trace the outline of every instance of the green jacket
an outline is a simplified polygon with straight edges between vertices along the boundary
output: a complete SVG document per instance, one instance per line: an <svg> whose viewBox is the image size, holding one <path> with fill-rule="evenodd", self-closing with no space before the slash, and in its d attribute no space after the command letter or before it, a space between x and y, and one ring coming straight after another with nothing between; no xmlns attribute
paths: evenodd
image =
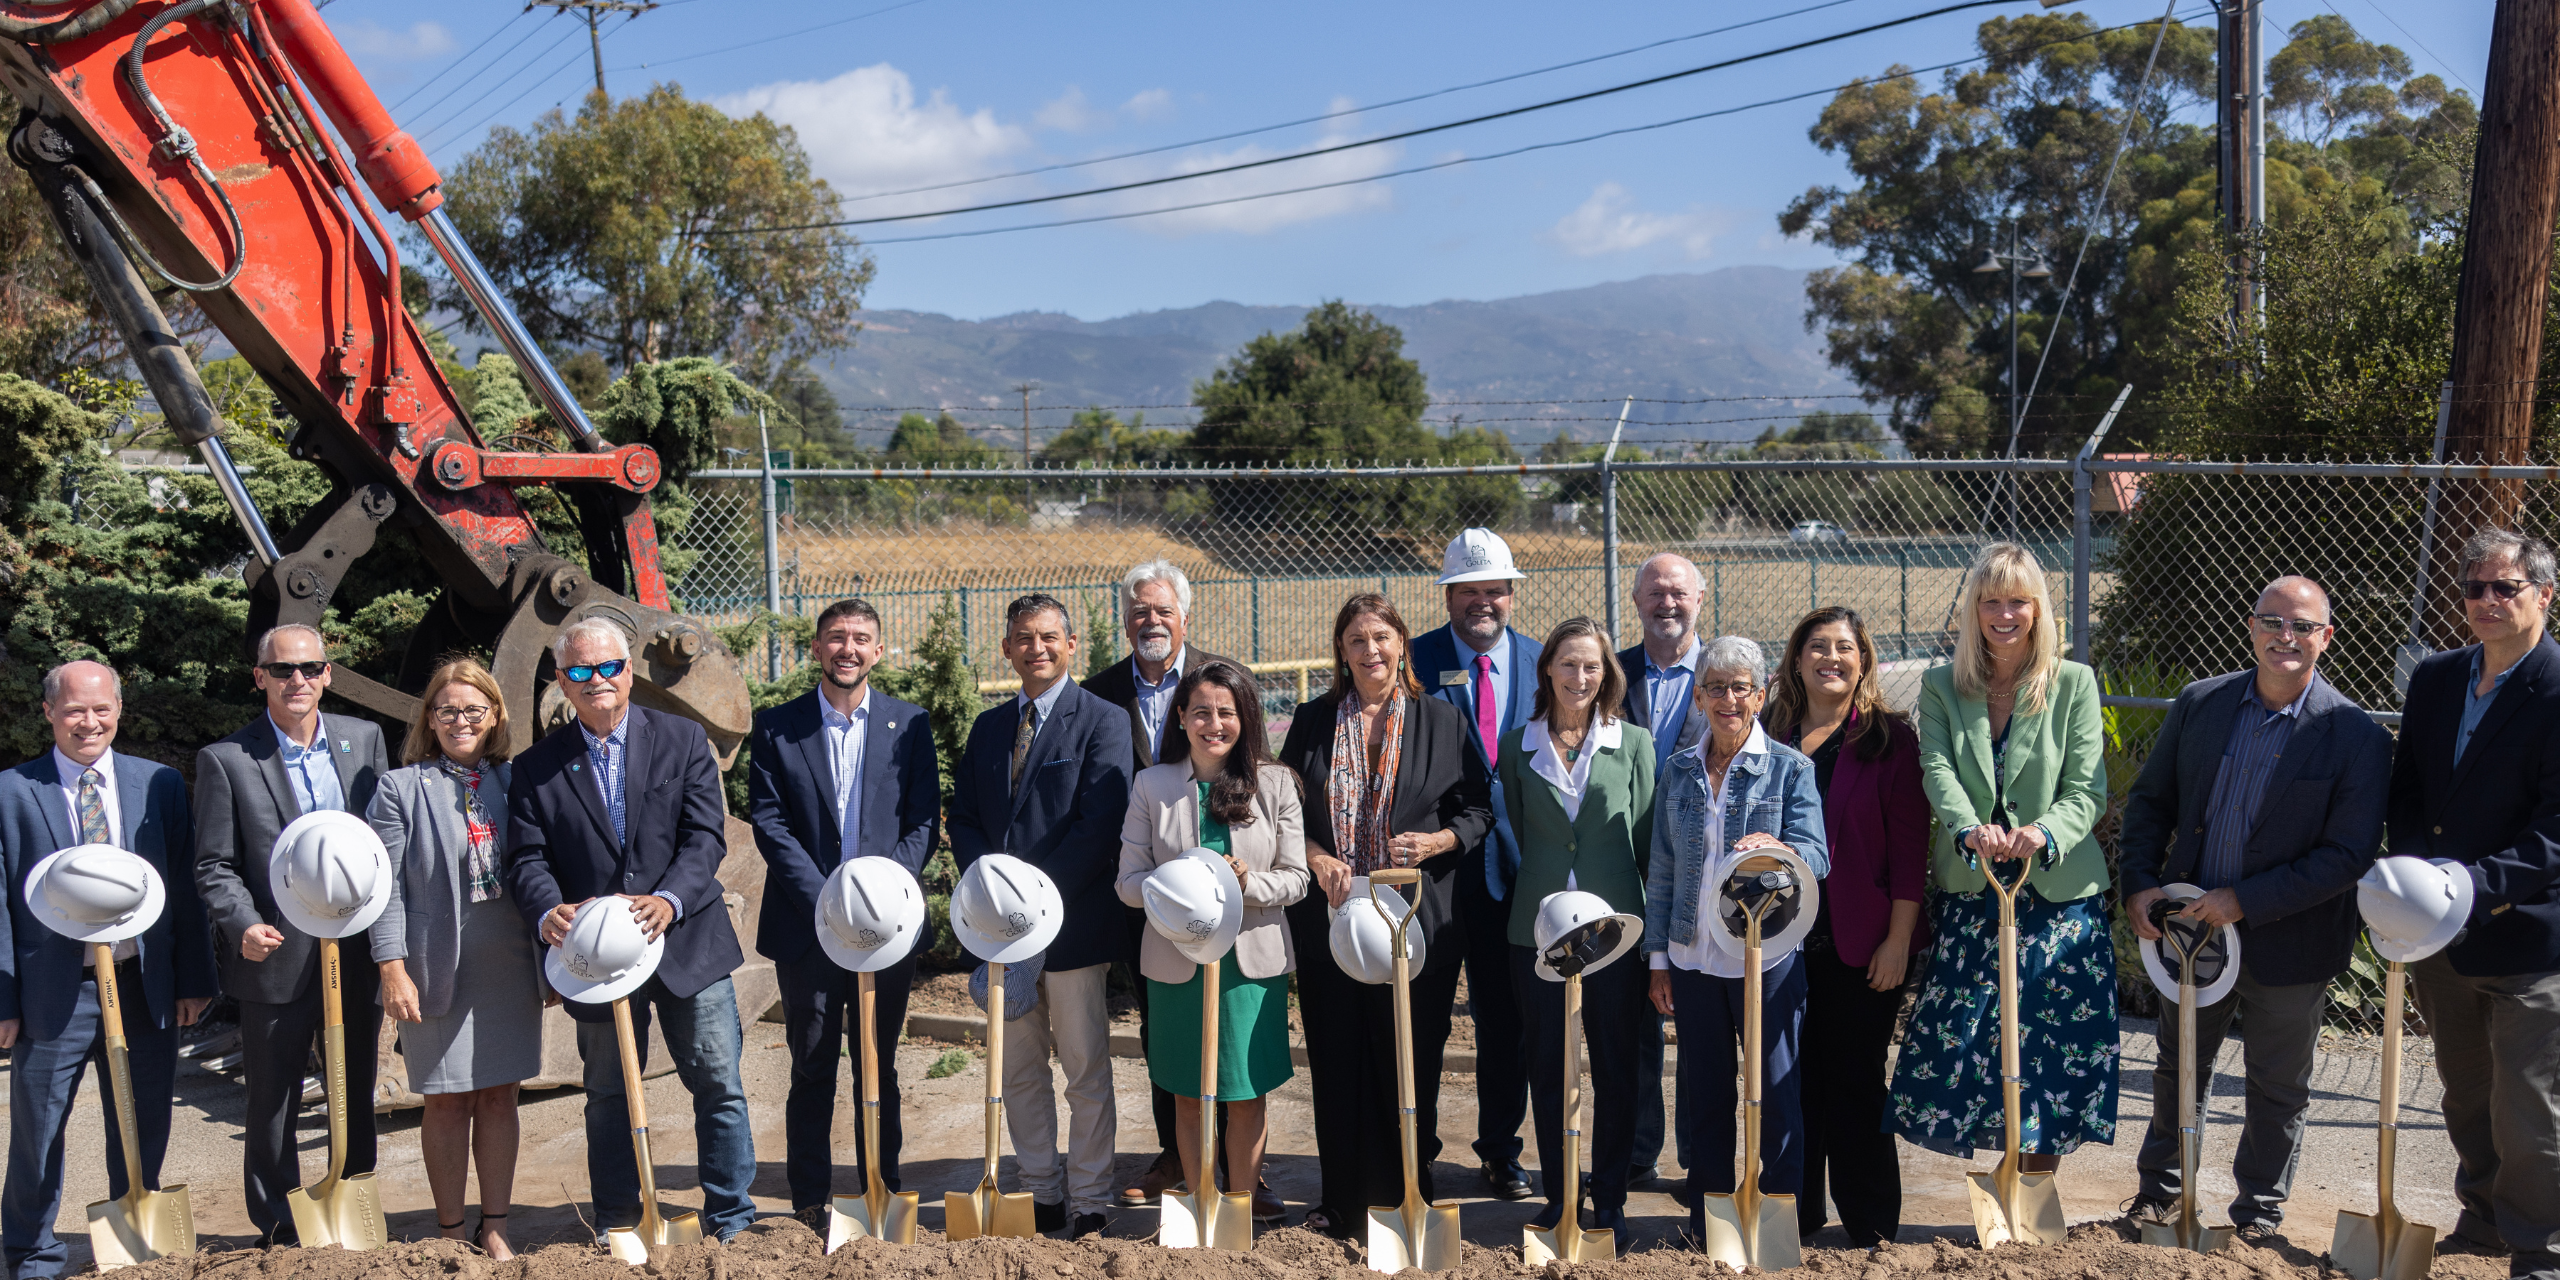
<svg viewBox="0 0 2560 1280"><path fill-rule="evenodd" d="M1542 900L1565 889L1569 872L1580 890L1598 894L1616 911L1643 916L1655 780L1652 742L1645 728L1621 718L1615 721L1620 739L1614 747L1599 747L1593 757L1578 817L1568 820L1554 784L1531 767L1532 754L1522 746L1530 725L1515 728L1500 738L1498 767L1508 817L1521 849L1521 862L1510 898L1509 942L1519 946L1534 947L1534 922Z"/></svg>
<svg viewBox="0 0 2560 1280"><path fill-rule="evenodd" d="M2008 731L2003 792L2020 825L2040 822L2053 836L2053 850L2039 857L2028 881L2048 903L2075 901L2099 893L2110 880L2104 855L2093 833L2108 804L2098 683L2090 666L2065 660L2056 669L2042 713L2013 714ZM1957 831L1993 819L1992 740L1985 701L1957 694L1951 665L1924 672L1918 706L1922 785L1937 822L1931 870L1941 891L1973 895L1988 887L1983 875L1954 844Z"/></svg>

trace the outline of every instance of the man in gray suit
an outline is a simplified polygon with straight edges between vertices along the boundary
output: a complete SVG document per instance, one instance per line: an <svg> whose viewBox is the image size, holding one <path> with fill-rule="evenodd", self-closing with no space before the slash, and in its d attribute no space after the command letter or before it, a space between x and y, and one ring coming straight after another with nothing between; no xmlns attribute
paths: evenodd
<svg viewBox="0 0 2560 1280"><path fill-rule="evenodd" d="M2372 863L2384 829L2393 747L2391 735L2317 673L2317 662L2335 634L2326 592L2308 577L2272 581L2254 604L2247 626L2256 667L2189 684L2181 691L2125 804L2120 836L2122 889L2132 926L2146 940L2161 937L2149 914L2168 883L2186 882L2207 891L2179 914L2218 926L2237 926L2243 970L2230 994L2198 1011L2196 1053L2207 1075L2235 1014L2245 1021L2246 1122L2232 1170L2239 1194L2229 1210L2242 1239L2263 1245L2273 1241L2300 1151L2326 986L2348 964L2359 922L2350 889ZM2128 1212L2137 1220L2167 1221L2180 1193L2177 1019L2162 1017L2151 1121L2137 1160L2141 1188Z"/></svg>
<svg viewBox="0 0 2560 1280"><path fill-rule="evenodd" d="M289 623L260 637L253 680L264 696L267 711L235 734L199 750L195 776L196 882L212 925L223 987L238 1001L247 1093L243 1191L262 1244L298 1243L285 1195L303 1184L293 1139L304 1075L323 1017L317 941L283 918L269 881L268 864L282 827L305 813L325 808L363 816L388 762L379 728L362 718L320 715L319 700L331 677L321 634L307 626ZM342 967L349 1106L346 1175L371 1171L375 1165L375 1128L372 1104L382 1012L369 932L342 939L343 952L356 958Z"/></svg>

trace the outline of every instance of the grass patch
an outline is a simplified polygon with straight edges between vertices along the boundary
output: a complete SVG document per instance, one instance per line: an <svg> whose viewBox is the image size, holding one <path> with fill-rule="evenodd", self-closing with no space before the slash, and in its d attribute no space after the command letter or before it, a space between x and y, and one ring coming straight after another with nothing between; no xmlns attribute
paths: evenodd
<svg viewBox="0 0 2560 1280"><path fill-rule="evenodd" d="M927 1068L926 1079L939 1079L955 1075L969 1068L976 1060L976 1056L964 1049L954 1048L945 1052Z"/></svg>

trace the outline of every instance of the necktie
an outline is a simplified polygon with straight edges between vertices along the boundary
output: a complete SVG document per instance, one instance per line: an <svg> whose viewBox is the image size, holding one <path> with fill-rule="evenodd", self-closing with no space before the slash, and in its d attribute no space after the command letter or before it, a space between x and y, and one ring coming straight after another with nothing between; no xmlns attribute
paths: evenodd
<svg viewBox="0 0 2560 1280"><path fill-rule="evenodd" d="M1491 661L1489 655L1480 654L1475 657L1475 686L1474 690L1476 730L1487 764L1491 765L1496 760L1499 722L1491 680Z"/></svg>
<svg viewBox="0 0 2560 1280"><path fill-rule="evenodd" d="M1009 787L1017 788L1026 763L1029 750L1036 730L1037 710L1036 704L1026 703L1023 707L1018 724L1011 757L1009 780Z"/></svg>
<svg viewBox="0 0 2560 1280"><path fill-rule="evenodd" d="M78 807L83 842L89 844L115 844L103 803L102 778L95 768L83 770L79 780Z"/></svg>

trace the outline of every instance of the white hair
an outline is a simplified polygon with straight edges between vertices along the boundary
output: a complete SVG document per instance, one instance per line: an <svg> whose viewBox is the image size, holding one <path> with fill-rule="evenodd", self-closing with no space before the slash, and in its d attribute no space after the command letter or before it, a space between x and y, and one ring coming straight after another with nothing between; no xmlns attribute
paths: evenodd
<svg viewBox="0 0 2560 1280"><path fill-rule="evenodd" d="M91 662L104 668L109 674L111 686L111 695L115 701L121 702L121 677L112 666L86 659L76 659L58 665L47 671L42 678L43 702L48 705L61 703L63 696L63 687L69 667L82 662Z"/></svg>
<svg viewBox="0 0 2560 1280"><path fill-rule="evenodd" d="M1640 566L1637 577L1639 584L1647 574L1666 574L1684 569L1693 588L1702 590L1705 586L1705 577L1696 564L1686 557L1672 552L1659 552L1645 560Z"/></svg>
<svg viewBox="0 0 2560 1280"><path fill-rule="evenodd" d="M581 638L608 640L620 657L627 660L632 656L628 637L622 629L604 618L589 617L567 625L557 636L552 647L555 664L565 667L569 664L566 654L573 640Z"/></svg>
<svg viewBox="0 0 2560 1280"><path fill-rule="evenodd" d="M262 664L274 660L275 642L280 635L289 632L300 632L310 635L321 648L325 658L326 648L325 638L317 628L307 624L287 623L271 628L260 636L256 646L257 662Z"/></svg>
<svg viewBox="0 0 2560 1280"><path fill-rule="evenodd" d="M1192 589L1184 572L1170 561L1158 559L1133 566L1121 581L1121 604L1124 616L1129 605L1134 602L1135 590L1149 582L1167 582L1174 594L1178 613L1187 620L1192 604Z"/></svg>
<svg viewBox="0 0 2560 1280"><path fill-rule="evenodd" d="M1708 674L1740 672L1748 674L1756 684L1765 678L1767 663L1765 652L1759 644L1749 638L1737 635L1724 635L1716 638L1705 646L1698 661L1698 675L1702 678Z"/></svg>

